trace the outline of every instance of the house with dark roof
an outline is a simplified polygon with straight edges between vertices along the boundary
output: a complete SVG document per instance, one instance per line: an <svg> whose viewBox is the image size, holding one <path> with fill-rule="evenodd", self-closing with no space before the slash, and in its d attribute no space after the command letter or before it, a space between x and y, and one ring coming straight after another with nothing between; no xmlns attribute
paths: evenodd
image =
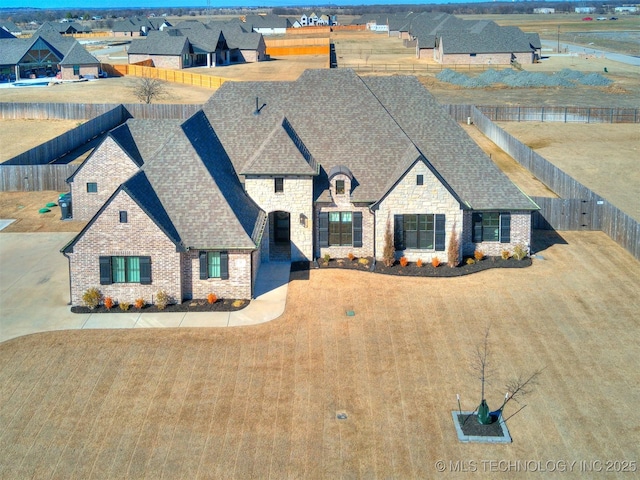
<svg viewBox="0 0 640 480"><path fill-rule="evenodd" d="M366 15L354 20L353 24L366 24L369 30L388 32L389 36L404 38L406 46L414 46L417 58L431 59L443 64L509 64L513 61L523 64L533 63L540 58L541 47L538 33L524 33L517 27L502 27L489 20L463 20L452 15L444 13L424 12L417 13L407 12L388 15Z"/></svg>
<svg viewBox="0 0 640 480"><path fill-rule="evenodd" d="M128 48L128 59L130 64L151 60L155 67L179 69L200 66L214 67L232 64L262 61L266 59L266 45L261 34L244 30L241 24L236 22L228 23L213 22L205 24L195 20L181 22L174 27L159 31L151 31L145 39L135 39Z"/></svg>
<svg viewBox="0 0 640 480"><path fill-rule="evenodd" d="M531 239L531 214L539 207L510 181L413 76L360 77L348 69L308 71L292 82L226 82L194 116L151 139L154 120L132 120L112 131L101 152L88 158L73 179L74 189L102 191L107 198L83 230L62 251L69 258L72 304L80 305L83 292L94 286L117 300L131 302L141 297L148 301L162 289L176 301L206 297L209 292L227 298L252 298L255 278L263 261L308 261L328 255L382 258L386 231L392 233L397 258L428 262L435 257L446 262L448 245L455 234L459 239L459 255L469 255L479 248L487 255L498 255L519 245L528 247ZM124 163L118 186L99 173L101 167L113 172L118 168L111 161ZM74 195L74 212L78 212L78 200ZM110 148L124 153L110 154Z"/></svg>
<svg viewBox="0 0 640 480"><path fill-rule="evenodd" d="M271 35L286 34L287 28L292 28L291 21L287 18L272 14L267 14L265 15L248 15L244 17L244 25L246 26L246 30L256 32L265 35Z"/></svg>
<svg viewBox="0 0 640 480"><path fill-rule="evenodd" d="M23 78L58 77L64 80L78 79L82 76L91 75L97 78L99 71L99 61L86 51L84 47L71 37L64 37L53 31L44 29L29 39L7 38L0 38L0 79L8 79L15 80Z"/></svg>
<svg viewBox="0 0 640 480"><path fill-rule="evenodd" d="M9 32L10 34L14 36L18 36L22 34L22 31L20 27L19 27L14 23L10 21L6 20L0 20L0 30L4 30L5 32ZM2 37L0 36L0 38L4 38Z"/></svg>
<svg viewBox="0 0 640 480"><path fill-rule="evenodd" d="M91 28L82 24L78 22L57 22L49 21L43 23L36 32L37 33L49 32L50 31L63 35L71 35L79 33L91 33Z"/></svg>
<svg viewBox="0 0 640 480"><path fill-rule="evenodd" d="M133 17L114 21L111 31L113 36L118 37L136 37L147 36L150 31L161 31L172 26L170 22L165 19L159 18Z"/></svg>

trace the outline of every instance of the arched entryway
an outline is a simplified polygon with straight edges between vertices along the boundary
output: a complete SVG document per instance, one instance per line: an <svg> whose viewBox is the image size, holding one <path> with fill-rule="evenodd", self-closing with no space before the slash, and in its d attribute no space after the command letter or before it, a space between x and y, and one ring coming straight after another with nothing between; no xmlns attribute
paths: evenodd
<svg viewBox="0 0 640 480"><path fill-rule="evenodd" d="M269 213L269 261L289 261L291 257L290 226L290 213L283 211L277 211Z"/></svg>

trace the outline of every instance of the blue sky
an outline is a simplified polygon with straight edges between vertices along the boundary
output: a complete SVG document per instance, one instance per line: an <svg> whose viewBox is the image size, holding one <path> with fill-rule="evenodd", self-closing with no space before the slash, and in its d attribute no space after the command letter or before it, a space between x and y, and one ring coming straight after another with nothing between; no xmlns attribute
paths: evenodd
<svg viewBox="0 0 640 480"><path fill-rule="evenodd" d="M137 7L145 8L152 7L198 7L205 8L208 0L83 0L0 0L0 7L31 7L47 9L57 8L66 9L75 9ZM374 4L411 4L434 3L459 3L465 0L421 0L404 0L400 1L386 0L336 0L323 2L319 1L291 0L211 0L211 8L234 6L303 6L307 5L312 6L322 4L351 5Z"/></svg>

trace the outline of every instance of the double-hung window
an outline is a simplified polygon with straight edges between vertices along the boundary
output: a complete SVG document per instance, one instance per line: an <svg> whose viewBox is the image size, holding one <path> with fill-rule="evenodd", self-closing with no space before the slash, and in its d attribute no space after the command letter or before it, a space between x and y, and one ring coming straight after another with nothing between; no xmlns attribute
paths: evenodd
<svg viewBox="0 0 640 480"><path fill-rule="evenodd" d="M443 251L445 240L445 215L441 214L404 214L402 215L394 215L394 246L396 250L414 249L419 250L430 250Z"/></svg>
<svg viewBox="0 0 640 480"><path fill-rule="evenodd" d="M105 256L99 258L100 270L100 283L103 285L117 283L130 283L151 284L151 258L147 256Z"/></svg>
<svg viewBox="0 0 640 480"><path fill-rule="evenodd" d="M319 233L319 244L321 248L333 246L345 246L362 247L362 239L363 235L362 230L362 212L356 211L354 212L321 212L319 215L319 223L318 227Z"/></svg>
<svg viewBox="0 0 640 480"><path fill-rule="evenodd" d="M225 279L229 279L228 268L228 252L222 251L199 251L200 279L204 280L212 278Z"/></svg>
<svg viewBox="0 0 640 480"><path fill-rule="evenodd" d="M510 243L510 212L477 212L472 215L473 231L473 243L490 242Z"/></svg>

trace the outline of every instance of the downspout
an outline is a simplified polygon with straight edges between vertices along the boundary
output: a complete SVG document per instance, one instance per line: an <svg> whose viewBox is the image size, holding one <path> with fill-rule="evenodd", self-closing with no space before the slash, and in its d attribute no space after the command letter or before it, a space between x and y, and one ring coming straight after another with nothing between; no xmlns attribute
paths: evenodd
<svg viewBox="0 0 640 480"><path fill-rule="evenodd" d="M64 257L65 256L68 260L68 267L69 287L69 301L68 305L72 305L72 294L71 273L71 260L69 256L68 256L66 252L62 252Z"/></svg>
<svg viewBox="0 0 640 480"><path fill-rule="evenodd" d="M373 216L373 256L372 265L370 269L370 271L374 271L375 270L376 260L376 222L377 218L375 213L369 206L368 209Z"/></svg>

